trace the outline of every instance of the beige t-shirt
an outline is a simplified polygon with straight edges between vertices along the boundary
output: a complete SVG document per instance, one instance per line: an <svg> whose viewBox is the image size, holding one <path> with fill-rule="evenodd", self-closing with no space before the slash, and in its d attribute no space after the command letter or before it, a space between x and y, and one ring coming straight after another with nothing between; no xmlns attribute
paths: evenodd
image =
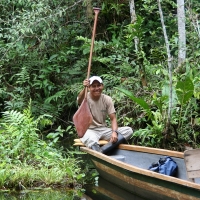
<svg viewBox="0 0 200 200"><path fill-rule="evenodd" d="M93 117L93 121L89 128L92 128L106 126L106 121L107 115L111 114L116 112L114 106L114 104L111 97L107 95L103 94L102 93L98 101L95 101L91 99L89 91L87 97L89 107L92 115Z"/></svg>

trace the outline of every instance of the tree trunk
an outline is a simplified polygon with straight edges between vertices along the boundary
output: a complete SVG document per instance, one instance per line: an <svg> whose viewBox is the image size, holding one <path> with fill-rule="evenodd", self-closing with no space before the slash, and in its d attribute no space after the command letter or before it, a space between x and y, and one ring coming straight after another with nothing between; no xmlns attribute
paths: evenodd
<svg viewBox="0 0 200 200"><path fill-rule="evenodd" d="M171 56L169 42L166 30L166 27L164 21L162 9L161 5L160 0L156 0L158 1L158 5L161 21L163 31L164 35L164 36L166 47L168 58L168 63L169 79L169 89L170 87L169 92L170 90L169 95L169 102L168 113L166 125L164 133L165 135L165 139L168 135L170 126L171 118L172 102L172 58ZM164 146L164 143L163 144Z"/></svg>
<svg viewBox="0 0 200 200"><path fill-rule="evenodd" d="M87 12L87 17L90 19L94 18L93 17L93 13L92 0L86 0Z"/></svg>
<svg viewBox="0 0 200 200"><path fill-rule="evenodd" d="M135 4L134 0L129 0L130 13L131 19L131 23L133 24L135 23L137 19L135 9ZM140 66L140 70L139 71L141 79L141 83L143 87L147 86L147 82L146 77L145 68ZM135 47L135 51L138 52L139 38L135 37L134 40Z"/></svg>
<svg viewBox="0 0 200 200"><path fill-rule="evenodd" d="M177 10L178 26L179 43L178 60L178 67L179 69L182 68L182 64L185 62L186 56L186 38L185 21L185 13L184 0L177 0Z"/></svg>
<svg viewBox="0 0 200 200"><path fill-rule="evenodd" d="M131 23L134 24L137 19L135 9L135 5L134 0L129 0L130 13L131 17ZM136 37L134 38L135 46L136 51L138 51L138 47L139 39Z"/></svg>

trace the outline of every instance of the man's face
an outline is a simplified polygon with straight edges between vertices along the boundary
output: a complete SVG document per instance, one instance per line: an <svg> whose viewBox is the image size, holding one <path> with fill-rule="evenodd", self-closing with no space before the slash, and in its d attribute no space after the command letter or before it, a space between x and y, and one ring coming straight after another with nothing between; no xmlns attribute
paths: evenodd
<svg viewBox="0 0 200 200"><path fill-rule="evenodd" d="M94 82L89 86L90 93L92 98L97 99L99 98L102 92L103 88L103 84L102 84L95 80L96 81L92 81Z"/></svg>

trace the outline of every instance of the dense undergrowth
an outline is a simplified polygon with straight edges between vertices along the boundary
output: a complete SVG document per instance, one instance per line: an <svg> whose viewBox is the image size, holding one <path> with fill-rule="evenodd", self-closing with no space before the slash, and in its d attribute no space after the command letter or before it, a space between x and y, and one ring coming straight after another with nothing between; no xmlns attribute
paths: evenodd
<svg viewBox="0 0 200 200"><path fill-rule="evenodd" d="M73 156L73 154L68 152L63 148L57 144L58 138L55 133L53 138L50 132L44 139L40 133L40 129L44 128L48 125L51 125L51 116L44 115L34 119L31 113L31 104L30 106L21 113L16 111L7 111L3 113L3 119L0 123L0 133L1 153L0 157L1 161L0 168L0 189L14 189L21 190L37 188L45 188L49 187L56 188L71 188L81 190L85 180L85 175L84 170L81 169L81 161ZM61 131L59 135L62 135Z"/></svg>

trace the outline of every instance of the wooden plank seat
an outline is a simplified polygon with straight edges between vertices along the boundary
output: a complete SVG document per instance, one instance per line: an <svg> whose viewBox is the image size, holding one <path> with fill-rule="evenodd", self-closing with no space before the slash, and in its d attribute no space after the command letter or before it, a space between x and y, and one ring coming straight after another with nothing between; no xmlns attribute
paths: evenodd
<svg viewBox="0 0 200 200"><path fill-rule="evenodd" d="M73 146L85 146L81 141L80 139L74 139L74 143ZM108 141L104 140L99 140L99 142L100 146L101 146L108 143Z"/></svg>
<svg viewBox="0 0 200 200"><path fill-rule="evenodd" d="M186 167L188 178L189 181L194 182L195 182L194 178L200 178L200 149L194 149L190 150L186 150L184 153L184 159Z"/></svg>

